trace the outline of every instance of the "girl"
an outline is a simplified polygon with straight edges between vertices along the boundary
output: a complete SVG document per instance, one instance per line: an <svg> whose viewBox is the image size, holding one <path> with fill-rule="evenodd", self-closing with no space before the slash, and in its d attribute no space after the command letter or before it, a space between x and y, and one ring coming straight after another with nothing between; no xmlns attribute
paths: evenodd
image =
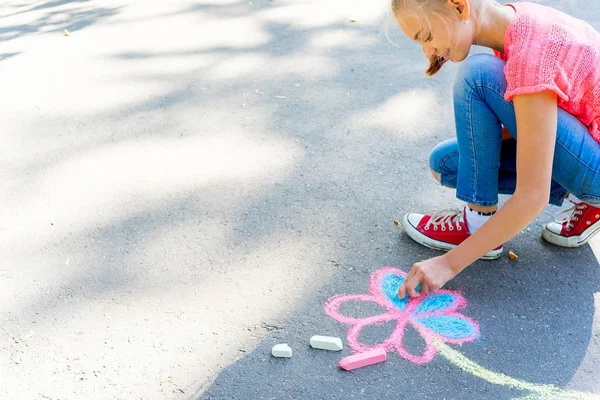
<svg viewBox="0 0 600 400"><path fill-rule="evenodd" d="M548 203L559 206L567 196L574 204L566 220L547 224L543 229L543 239L560 246L575 247L585 244L600 228L600 34L587 23L543 5L523 2L500 6L491 0L392 0L392 12L397 23L407 36L421 45L430 62L427 74L432 76L448 61L463 62L455 82L453 95L457 137L436 146L430 155L430 167L435 178L444 186L456 189L457 198L468 203L462 211L436 213L432 215L409 213L404 217L404 226L409 236L422 245L448 252L441 256L414 264L399 290L400 299L407 293L412 297L438 289L478 258L493 259L499 257L503 249L502 244L520 232L542 212ZM494 54L479 54L466 59L473 43L494 49ZM512 195L501 209L497 209L498 193Z"/></svg>

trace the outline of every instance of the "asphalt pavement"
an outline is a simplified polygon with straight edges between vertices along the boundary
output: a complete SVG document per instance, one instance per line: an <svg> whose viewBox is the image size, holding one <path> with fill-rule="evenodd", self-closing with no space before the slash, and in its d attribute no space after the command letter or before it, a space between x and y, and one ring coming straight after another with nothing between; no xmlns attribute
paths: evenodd
<svg viewBox="0 0 600 400"><path fill-rule="evenodd" d="M448 298L435 306L442 320L426 319L416 307L410 316L389 318L386 297L370 279L380 271L392 282L417 261L439 254L415 244L393 221L407 212L429 212L459 205L451 190L440 187L428 173L428 153L438 142L453 137L452 85L458 66L450 63L433 79L423 76L427 63L420 48L391 26L390 41L382 34L384 13L381 3L355 0L177 0L165 2L134 0L31 1L5 0L0 7L0 211L0 399L515 399L579 399L600 397L600 239L578 249L561 249L541 241L541 227L561 209L552 206L504 247L520 257L476 262L447 285ZM394 343L386 362L349 372L339 369L338 360L353 353L354 338L366 346ZM559 8L600 27L596 3L591 0L569 1L538 1ZM340 353L310 349L309 338L315 334L341 337L345 347ZM275 359L269 354L276 343L288 343L295 353L291 359ZM448 340L437 344L422 327L431 327ZM344 300L338 308L331 308L331 298ZM352 331L361 322L364 326L356 339Z"/></svg>

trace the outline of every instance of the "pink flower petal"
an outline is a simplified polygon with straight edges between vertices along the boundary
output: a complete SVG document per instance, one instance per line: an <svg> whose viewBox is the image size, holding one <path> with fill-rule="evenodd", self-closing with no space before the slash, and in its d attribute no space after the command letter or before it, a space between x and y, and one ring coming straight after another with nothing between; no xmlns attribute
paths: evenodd
<svg viewBox="0 0 600 400"><path fill-rule="evenodd" d="M398 319L394 314L384 314L379 316L369 318L351 327L348 331L347 337L350 348L355 352L363 352L380 348L390 351L397 345L395 339L400 331L400 336L401 338L406 323L406 319ZM360 342L360 335L363 328L369 325L380 325L386 322L393 321L397 321L397 323L393 333L388 339L381 343L372 345L367 345Z"/></svg>
<svg viewBox="0 0 600 400"><path fill-rule="evenodd" d="M374 317L360 318L342 315L339 310L342 304L352 301L372 302L389 310L389 305L385 302L378 301L374 296L363 294L347 295L341 294L343 295L336 295L327 300L325 307L326 313L338 321L344 323L352 325L362 323L365 321L369 321Z"/></svg>
<svg viewBox="0 0 600 400"><path fill-rule="evenodd" d="M437 350L432 341L432 335L423 327L411 321L412 325L419 331L426 344L425 350L422 355L414 355L405 350L402 340L401 336L397 342L396 349L400 356L416 364L423 364L428 362L432 360L436 354Z"/></svg>

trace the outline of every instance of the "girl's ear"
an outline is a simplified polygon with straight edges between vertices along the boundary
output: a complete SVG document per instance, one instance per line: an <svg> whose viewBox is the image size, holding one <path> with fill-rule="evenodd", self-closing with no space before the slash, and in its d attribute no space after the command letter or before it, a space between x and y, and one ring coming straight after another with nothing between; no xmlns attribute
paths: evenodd
<svg viewBox="0 0 600 400"><path fill-rule="evenodd" d="M458 14L459 18L464 21L468 20L470 16L470 1L468 0L447 0L449 5L450 6L455 9Z"/></svg>

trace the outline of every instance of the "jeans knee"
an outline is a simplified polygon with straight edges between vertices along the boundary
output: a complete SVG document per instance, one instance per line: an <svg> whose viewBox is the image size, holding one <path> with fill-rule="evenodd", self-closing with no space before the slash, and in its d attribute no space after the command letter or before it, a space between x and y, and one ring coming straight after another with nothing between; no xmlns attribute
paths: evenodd
<svg viewBox="0 0 600 400"><path fill-rule="evenodd" d="M432 172L435 172L441 180L441 175L446 174L457 174L458 170L458 145L456 139L451 139L436 145L429 155L429 166Z"/></svg>
<svg viewBox="0 0 600 400"><path fill-rule="evenodd" d="M467 58L461 64L454 83L454 94L463 93L466 88L472 90L486 84L491 80L500 78L504 80L504 70L505 62L496 56L489 54L477 54Z"/></svg>

